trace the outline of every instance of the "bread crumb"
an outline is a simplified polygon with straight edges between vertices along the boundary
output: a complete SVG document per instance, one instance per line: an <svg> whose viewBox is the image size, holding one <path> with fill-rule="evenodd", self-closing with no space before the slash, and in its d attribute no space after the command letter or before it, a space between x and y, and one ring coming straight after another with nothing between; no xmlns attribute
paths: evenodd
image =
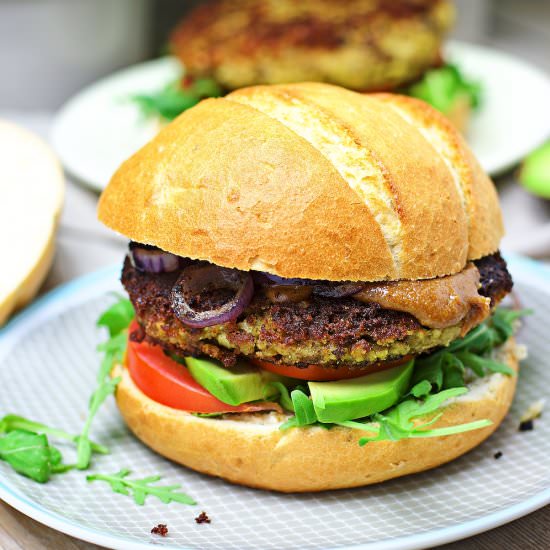
<svg viewBox="0 0 550 550"><path fill-rule="evenodd" d="M203 511L195 518L195 522L198 524L207 523L211 523L211 521L207 514Z"/></svg>
<svg viewBox="0 0 550 550"><path fill-rule="evenodd" d="M151 533L154 534L164 537L166 537L168 533L168 529L166 524L159 524L151 529Z"/></svg>

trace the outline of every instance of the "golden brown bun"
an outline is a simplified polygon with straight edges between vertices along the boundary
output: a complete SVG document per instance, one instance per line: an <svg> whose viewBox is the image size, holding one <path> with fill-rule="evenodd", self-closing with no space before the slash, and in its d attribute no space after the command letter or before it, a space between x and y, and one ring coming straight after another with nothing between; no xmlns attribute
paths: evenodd
<svg viewBox="0 0 550 550"><path fill-rule="evenodd" d="M99 217L106 225L135 241L151 244L179 255L245 270L257 269L282 276L334 280L382 280L430 278L460 272L468 261L496 252L503 230L495 187L481 169L460 134L447 119L423 102L402 96L386 94L364 95L326 84L304 83L291 85L253 87L240 90L220 99L209 99L182 114L118 169L99 201Z"/></svg>
<svg viewBox="0 0 550 550"><path fill-rule="evenodd" d="M453 5L446 0L322 0L217 0L198 7L178 25L171 39L172 50L182 61L188 74L195 77L211 77L228 90L259 84L276 84L309 80L336 84L357 90L389 90L418 79L430 67L440 62L441 43L454 18Z"/></svg>
<svg viewBox="0 0 550 550"><path fill-rule="evenodd" d="M486 428L444 437L372 442L361 448L357 442L366 432L338 427L328 430L319 427L292 429L283 432L278 429L281 419L277 413L239 415L240 420L202 418L158 404L147 397L135 386L127 371L118 366L114 374L123 376L116 393L117 404L127 424L139 439L161 455L198 471L223 478L236 483L259 488L287 492L317 491L362 486L429 469L452 460L478 445L496 429L506 414L513 399L517 377L496 374L474 381L470 386L470 392L453 401L445 408L443 416L434 426L439 427L455 425L480 419L490 419L494 423ZM517 371L519 358L512 338L503 350L501 359Z"/></svg>

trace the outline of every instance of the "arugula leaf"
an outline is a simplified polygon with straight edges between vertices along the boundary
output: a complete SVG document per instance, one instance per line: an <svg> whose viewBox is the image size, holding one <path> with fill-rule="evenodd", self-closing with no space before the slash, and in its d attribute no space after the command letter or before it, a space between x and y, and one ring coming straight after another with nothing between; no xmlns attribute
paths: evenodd
<svg viewBox="0 0 550 550"><path fill-rule="evenodd" d="M459 425L433 429L427 429L444 414L440 410L447 400L462 395L468 391L464 381L465 368L470 368L476 375L481 377L493 372L498 372L508 375L515 375L514 371L506 365L498 362L491 357L492 350L506 341L513 333L515 321L530 311L519 311L497 308L489 319L469 332L465 337L455 340L447 347L424 357L416 358L414 371L409 390L397 404L386 410L366 418L326 424L314 420L315 411L311 402L303 391L291 392L295 415L280 426L280 430L312 424L329 428L334 425L362 430L372 434L361 438L360 444L364 446L368 441L395 440L406 438L435 437L460 433L488 426L492 423L488 420L480 420ZM434 416L420 425L413 422L414 418L425 417Z"/></svg>
<svg viewBox="0 0 550 550"><path fill-rule="evenodd" d="M303 385L299 385L294 388L289 397L286 387L281 392L281 403L284 408L296 414L280 425L279 429L282 431L295 427L300 427L313 424L323 427L329 426L318 421L312 402L306 393L308 387Z"/></svg>
<svg viewBox="0 0 550 550"><path fill-rule="evenodd" d="M159 116L168 121L173 120L183 112L197 104L200 100L210 97L219 97L223 95L223 91L214 79L205 78L195 80L185 87L182 86L179 80L171 83L164 88L149 94L139 94L132 96L132 100L137 103L145 116Z"/></svg>
<svg viewBox="0 0 550 550"><path fill-rule="evenodd" d="M125 298L120 298L118 302L109 307L99 318L97 322L97 326L102 326L108 329L111 338L117 335L129 326L135 315L133 306L130 300Z"/></svg>
<svg viewBox="0 0 550 550"><path fill-rule="evenodd" d="M89 438L89 433L92 422L100 407L108 396L113 394L117 386L121 379L119 376L115 378L106 380L99 385L92 395L90 401L88 415L81 433L78 439L77 452L77 458L76 467L79 469L87 469L91 460L92 450L91 442Z"/></svg>
<svg viewBox="0 0 550 550"><path fill-rule="evenodd" d="M408 399L393 407L384 413L378 413L372 416L372 421L366 422L353 421L339 422L338 425L370 432L374 434L360 438L359 443L362 446L371 441L391 440L395 441L406 438L415 438L436 437L455 434L482 428L493 424L488 420L481 420L453 426L431 429L425 429L436 421L444 414L440 412L419 426L414 424L413 419L421 417L426 417L438 411L449 399L467 393L467 388L452 388L429 396L423 401Z"/></svg>
<svg viewBox="0 0 550 550"><path fill-rule="evenodd" d="M372 441L389 440L395 441L407 438L423 438L447 436L483 428L491 425L493 423L488 420L479 420L468 423L446 427L427 430L418 430L404 431L382 420L379 434L375 437L363 437L359 439L359 445L363 446Z"/></svg>
<svg viewBox="0 0 550 550"><path fill-rule="evenodd" d="M504 343L509 338L513 335L515 322L522 317L533 313L533 311L529 309L514 310L502 307L496 309L490 320L491 325L497 333L498 338L497 345Z"/></svg>
<svg viewBox="0 0 550 550"><path fill-rule="evenodd" d="M412 96L424 100L440 111L446 114L450 112L455 104L456 100L463 97L467 99L471 107L475 109L480 105L482 88L479 82L472 81L463 75L456 65L448 64L439 68L428 70L420 81L409 87L405 92Z"/></svg>
<svg viewBox="0 0 550 550"><path fill-rule="evenodd" d="M162 477L157 475L135 480L126 478L132 472L128 469L123 469L114 474L93 474L86 477L87 481L90 482L98 480L107 482L113 491L128 496L133 496L135 502L139 505L143 505L148 495L155 496L164 503L176 502L189 505L195 505L196 503L191 497L181 492L176 492L182 485L175 485L161 486L152 484L160 480Z"/></svg>
<svg viewBox="0 0 550 550"><path fill-rule="evenodd" d="M280 382L271 382L270 385L274 387L279 393L279 401L282 407L287 410L294 412L295 409L293 401L289 394L288 388Z"/></svg>
<svg viewBox="0 0 550 550"><path fill-rule="evenodd" d="M372 416L380 425L380 431L376 437L365 437L360 440L360 445L364 445L369 441L385 439L397 440L405 438L435 437L460 433L488 426L493 423L488 420L483 420L442 428L428 430L424 429L434 423L441 417L443 413L436 414L433 418L419 425L414 425L413 419L421 417L426 417L436 412L450 399L467 393L467 387L455 387L430 395L423 402L412 399L407 399L389 410L386 414L380 413Z"/></svg>
<svg viewBox="0 0 550 550"><path fill-rule="evenodd" d="M97 347L98 351L104 353L100 368L98 372L97 381L100 385L109 374L115 362L122 362L127 344L127 329L135 316L134 309L129 299L124 298L120 298L118 302L109 307L100 317L96 325L106 327L111 338Z"/></svg>
<svg viewBox="0 0 550 550"><path fill-rule="evenodd" d="M423 382L429 382L432 387L437 391L448 388L464 386L464 365L460 359L455 355L444 349L425 357L416 358L415 367L411 382L413 386L417 386ZM421 387L426 388L425 384ZM414 395L418 397L421 395Z"/></svg>
<svg viewBox="0 0 550 550"><path fill-rule="evenodd" d="M378 417L384 417L403 430L410 430L414 428L413 420L414 418L426 416L438 410L448 399L465 394L468 390L464 387L457 387L448 389L428 396L424 401L420 401L412 399L408 399L391 408L385 415L383 414L375 415Z"/></svg>
<svg viewBox="0 0 550 550"><path fill-rule="evenodd" d="M465 387L464 375L465 369L464 365L456 355L447 352L443 354L444 373L443 388Z"/></svg>
<svg viewBox="0 0 550 550"><path fill-rule="evenodd" d="M287 420L280 425L279 428L280 431L285 431L291 428L294 428L299 427L297 421L296 416L292 416Z"/></svg>
<svg viewBox="0 0 550 550"><path fill-rule="evenodd" d="M424 379L414 385L409 392L409 395L418 398L427 396L432 390L432 384L426 379Z"/></svg>
<svg viewBox="0 0 550 550"><path fill-rule="evenodd" d="M425 357L415 359L415 365L411 380L411 385L414 387L418 386L421 382L427 382L437 391L441 390L444 378L443 363L443 353L435 353Z"/></svg>
<svg viewBox="0 0 550 550"><path fill-rule="evenodd" d="M0 434L7 433L17 430L22 430L39 434L45 434L57 438L67 440L78 444L79 435L70 434L60 429L50 427L42 423L30 420L18 415L9 414L0 419ZM104 446L91 441L90 446L93 452L101 454L108 454L109 450Z"/></svg>
<svg viewBox="0 0 550 550"><path fill-rule="evenodd" d="M17 429L12 431L0 438L0 459L5 461L17 472L41 483L45 483L49 480L52 473L57 473L72 468L62 464L62 456L59 450L49 444L47 436Z"/></svg>
<svg viewBox="0 0 550 550"><path fill-rule="evenodd" d="M370 432L377 433L379 432L380 427L379 423L372 421L350 420L346 421L341 421L336 423L336 425Z"/></svg>
<svg viewBox="0 0 550 550"><path fill-rule="evenodd" d="M494 347L497 343L496 341L497 335L486 322L484 322L473 329L465 336L463 338L459 338L452 342L446 349L447 352L453 353L462 349L469 349L477 353L485 353Z"/></svg>
<svg viewBox="0 0 550 550"><path fill-rule="evenodd" d="M121 332L113 336L107 341L97 346L97 350L104 353L97 376L97 382L100 383L109 375L115 363L119 363L123 361L124 356L126 349L128 335L126 329Z"/></svg>
<svg viewBox="0 0 550 550"><path fill-rule="evenodd" d="M114 393L121 377L110 379L110 372L114 363L122 361L126 350L127 342L127 329L134 317L134 310L130 300L121 297L117 302L110 306L100 317L97 324L107 328L110 336L109 340L99 345L97 350L104 353L97 378L98 386L90 397L88 415L78 439L76 468L81 469L88 469L90 462L93 448L89 436L92 422L101 406L108 396Z"/></svg>
<svg viewBox="0 0 550 550"><path fill-rule="evenodd" d="M291 393L291 397L294 409L297 426L305 426L317 422L317 418L312 401L301 389L294 389Z"/></svg>
<svg viewBox="0 0 550 550"><path fill-rule="evenodd" d="M479 376L484 376L489 372L499 372L511 376L515 376L515 371L507 365L494 360L490 358L483 357L467 351L461 351L456 353L456 356L459 360L473 371Z"/></svg>
<svg viewBox="0 0 550 550"><path fill-rule="evenodd" d="M529 314L530 310L512 310L500 307L495 310L489 319L473 329L464 337L454 341L447 347L429 355L417 358L411 382L413 388L425 381L430 383L433 389L438 391L454 387L464 386L464 370L467 366L478 376L484 376L492 372L498 372L512 376L516 373L506 365L494 360L491 356L492 350L496 347L502 345L513 333L516 320L525 315ZM421 387L426 388L425 384Z"/></svg>

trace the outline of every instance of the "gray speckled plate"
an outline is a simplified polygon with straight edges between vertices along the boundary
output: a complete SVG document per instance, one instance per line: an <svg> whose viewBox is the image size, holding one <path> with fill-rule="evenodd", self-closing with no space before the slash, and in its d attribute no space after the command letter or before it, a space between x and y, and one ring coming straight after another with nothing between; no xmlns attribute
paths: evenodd
<svg viewBox="0 0 550 550"><path fill-rule="evenodd" d="M151 545L196 549L374 548L379 549L421 548L459 539L515 519L550 502L550 416L546 414L536 422L535 431L519 433L517 429L519 416L532 401L548 395L550 386L550 271L535 262L512 256L510 265L522 303L537 310L528 320L519 338L529 347L529 357L523 364L516 398L509 417L489 440L462 458L435 470L366 488L307 495L280 495L236 486L189 471L153 454L127 432L111 400L97 416L93 436L111 447L113 454L96 458L91 471L107 473L128 466L138 477L161 473L165 482L178 483L199 502L198 506L166 505L151 498L140 508L128 497L113 493L104 483L87 484L83 472L69 472L42 486L12 472L5 463L0 463L0 498L34 519L71 535L112 548L142 548ZM55 290L28 309L0 331L0 414L13 412L76 432L82 424L98 364L95 346L101 337L94 325L99 312L112 300L108 291L119 289L117 267L87 276ZM162 538L149 534L152 527L159 523L168 523L169 537ZM212 519L212 524L197 525L193 518L204 509ZM492 458L497 449L504 453L500 460Z"/></svg>

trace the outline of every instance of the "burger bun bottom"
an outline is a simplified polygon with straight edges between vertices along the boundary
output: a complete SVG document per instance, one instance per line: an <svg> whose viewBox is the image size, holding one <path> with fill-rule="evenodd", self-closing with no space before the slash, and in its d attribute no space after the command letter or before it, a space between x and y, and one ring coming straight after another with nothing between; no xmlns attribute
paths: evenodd
<svg viewBox="0 0 550 550"><path fill-rule="evenodd" d="M432 427L442 427L485 419L493 421L491 426L450 436L370 442L361 447L357 442L366 432L337 426L329 430L318 427L294 428L282 431L278 427L288 417L279 413L250 413L210 418L197 416L162 405L150 399L137 388L126 369L117 364L112 374L123 377L116 391L116 400L121 413L128 426L141 441L161 455L194 470L246 486L284 492L310 492L363 486L430 469L455 459L478 445L495 431L507 413L514 395L517 377L496 373L471 381L468 393L452 400L445 406L443 416ZM500 359L517 371L520 354L512 337L500 350Z"/></svg>

